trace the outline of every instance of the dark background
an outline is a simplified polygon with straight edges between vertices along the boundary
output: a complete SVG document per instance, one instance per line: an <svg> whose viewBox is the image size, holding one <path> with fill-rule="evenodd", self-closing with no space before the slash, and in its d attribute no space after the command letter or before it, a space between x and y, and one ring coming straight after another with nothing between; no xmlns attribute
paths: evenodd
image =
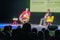
<svg viewBox="0 0 60 40"><path fill-rule="evenodd" d="M24 9L28 7L29 9L30 7L30 0L0 0L0 23L12 23L12 19L13 17L17 17L18 18L21 13ZM39 24L41 18L44 16L45 12L30 12L32 13L30 21L30 23L35 24ZM60 13L55 13L51 12L53 16L54 14L55 17L54 24L60 24ZM19 20L18 22L20 23Z"/></svg>

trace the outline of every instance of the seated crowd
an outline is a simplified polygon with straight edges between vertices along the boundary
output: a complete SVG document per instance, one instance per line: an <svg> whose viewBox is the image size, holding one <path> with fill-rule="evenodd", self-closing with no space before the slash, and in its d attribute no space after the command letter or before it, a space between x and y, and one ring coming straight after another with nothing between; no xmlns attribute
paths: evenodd
<svg viewBox="0 0 60 40"><path fill-rule="evenodd" d="M43 30L39 31L35 28L31 29L31 25L29 23L25 23L25 25L24 23L21 29L21 26L18 26L15 30L14 28L13 30L11 25L7 26L6 25L2 31L0 31L0 40L60 40L60 30L55 30L55 35L51 36L49 32L50 32L49 29L42 28L42 29Z"/></svg>

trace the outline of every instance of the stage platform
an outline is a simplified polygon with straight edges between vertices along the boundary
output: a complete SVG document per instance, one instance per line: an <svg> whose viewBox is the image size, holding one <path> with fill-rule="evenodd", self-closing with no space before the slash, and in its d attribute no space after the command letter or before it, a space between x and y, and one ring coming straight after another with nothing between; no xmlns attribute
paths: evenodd
<svg viewBox="0 0 60 40"><path fill-rule="evenodd" d="M3 29L4 27L4 26L8 25L6 26L11 25L12 27L12 29L16 29L18 27L16 26L21 26L22 29L22 24L15 25L8 23L0 23L0 28ZM38 31L42 29L42 28L46 28L47 30L47 27L45 26L40 26L37 24L31 24L31 30L33 28L37 28ZM60 26L58 24L58 28L60 31Z"/></svg>

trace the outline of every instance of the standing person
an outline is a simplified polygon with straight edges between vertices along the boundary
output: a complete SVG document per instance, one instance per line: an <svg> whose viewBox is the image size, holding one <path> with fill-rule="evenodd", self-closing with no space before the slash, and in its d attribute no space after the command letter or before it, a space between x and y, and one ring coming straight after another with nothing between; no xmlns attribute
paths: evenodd
<svg viewBox="0 0 60 40"><path fill-rule="evenodd" d="M29 8L26 8L21 14L19 17L19 21L23 23L25 23L29 22L31 14L31 11L30 13Z"/></svg>

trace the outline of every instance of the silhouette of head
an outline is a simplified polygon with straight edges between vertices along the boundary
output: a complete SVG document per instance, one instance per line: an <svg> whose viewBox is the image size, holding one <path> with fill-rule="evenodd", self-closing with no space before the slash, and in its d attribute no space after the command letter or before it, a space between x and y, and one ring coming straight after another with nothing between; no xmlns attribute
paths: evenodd
<svg viewBox="0 0 60 40"><path fill-rule="evenodd" d="M34 28L33 27L32 32L36 32L37 34L37 30L38 29Z"/></svg>
<svg viewBox="0 0 60 40"><path fill-rule="evenodd" d="M24 25L23 23L23 29L22 27L23 31L30 31L31 29L31 25L29 23L25 23Z"/></svg>

